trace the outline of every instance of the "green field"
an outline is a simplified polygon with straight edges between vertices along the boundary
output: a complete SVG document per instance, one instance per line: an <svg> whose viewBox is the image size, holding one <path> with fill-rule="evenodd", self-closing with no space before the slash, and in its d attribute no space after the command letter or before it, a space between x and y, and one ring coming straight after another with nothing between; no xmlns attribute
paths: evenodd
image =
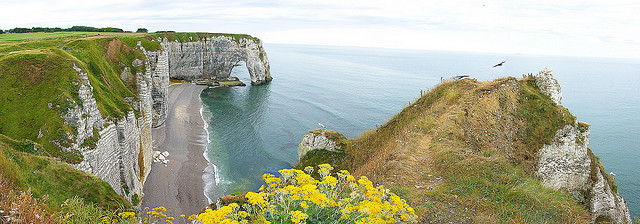
<svg viewBox="0 0 640 224"><path fill-rule="evenodd" d="M42 41L43 39L54 38L63 38L67 37L74 38L72 37L79 38L87 37L106 36L136 36L145 35L147 34L133 33L111 33L107 32L103 33L91 32L53 32L49 33L41 32L35 33L20 33L4 34L0 35L0 42L11 42L30 41L35 40Z"/></svg>

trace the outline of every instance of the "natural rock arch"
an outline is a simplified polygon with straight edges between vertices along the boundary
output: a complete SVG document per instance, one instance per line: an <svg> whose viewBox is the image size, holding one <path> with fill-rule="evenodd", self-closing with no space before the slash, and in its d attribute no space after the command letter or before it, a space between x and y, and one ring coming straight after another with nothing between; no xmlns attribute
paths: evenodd
<svg viewBox="0 0 640 224"><path fill-rule="evenodd" d="M244 61L251 78L251 83L255 85L270 81L272 79L270 73L270 68L267 56L260 41L256 38L228 36L223 35L207 38L200 41L188 42L183 43L176 41L170 42L165 39L162 43L163 47L168 53L169 78L188 80L199 80L227 78L238 62Z"/></svg>

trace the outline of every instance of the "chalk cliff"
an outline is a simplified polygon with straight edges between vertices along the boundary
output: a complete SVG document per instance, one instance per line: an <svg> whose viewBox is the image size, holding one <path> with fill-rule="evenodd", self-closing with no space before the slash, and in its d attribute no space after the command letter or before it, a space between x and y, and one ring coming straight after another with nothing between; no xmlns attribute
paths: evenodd
<svg viewBox="0 0 640 224"><path fill-rule="evenodd" d="M189 80L228 78L233 68L241 61L245 62L253 85L270 81L271 77L269 69L269 62L261 43L257 38L239 37L222 35L207 38L198 41L190 42L167 41L166 37L161 43L168 55L169 73L170 78Z"/></svg>
<svg viewBox="0 0 640 224"><path fill-rule="evenodd" d="M568 125L557 131L554 140L551 144L545 145L538 152L537 174L544 186L558 190L562 189L570 191L574 196L585 199L585 203L589 206L593 221L607 221L613 223L632 223L629 210L625 200L611 187L615 185L611 177L605 178L606 173L603 167L591 152L589 146L590 124L579 122L573 125ZM559 85L550 72L545 72L536 79L536 83L543 93L549 96L556 104L560 104L562 97Z"/></svg>
<svg viewBox="0 0 640 224"><path fill-rule="evenodd" d="M66 121L69 125L77 128L78 132L74 143L69 150L77 150L81 152L84 158L82 162L72 165L76 168L95 175L105 181L119 194L131 202L133 197L142 196L142 186L150 168L152 148L151 130L152 118L151 78L148 73L137 73L138 79L137 83L139 100L134 107L139 109L141 116L136 118L134 111L129 111L126 116L114 122L103 117L99 110L92 92L93 88L88 79L87 74L78 67L74 67L80 77L79 88L81 103L64 115ZM98 139L94 146L82 144L90 138Z"/></svg>
<svg viewBox="0 0 640 224"><path fill-rule="evenodd" d="M299 158L303 157L310 151L322 149L324 150L336 152L336 151L341 150L340 146L336 144L336 139L331 139L327 137L327 132L332 133L336 133L328 130L318 130L319 133L313 132L306 134L301 142L298 147L298 154Z"/></svg>
<svg viewBox="0 0 640 224"><path fill-rule="evenodd" d="M81 79L78 83L81 102L74 102L75 106L62 115L67 124L77 129L78 135L68 137L75 139L74 144L65 150L79 150L85 159L72 166L97 176L108 183L116 192L132 202L143 196L142 187L150 171L152 159L152 128L163 124L167 115L167 95L170 78L193 80L224 78L229 77L231 70L240 61L245 61L254 85L270 81L269 62L260 41L256 38L246 37L239 38L233 35L220 35L191 42L170 41L166 38L154 40L160 42L162 49L155 51L147 51L139 41L134 50L142 51L145 60L137 59L132 63L132 67L122 66L121 79L126 80L136 76L137 99L125 99L137 113L129 110L123 118L116 119L105 117L100 113L87 72L76 66L74 68ZM96 144L84 144L92 139ZM130 74L135 70L137 74Z"/></svg>

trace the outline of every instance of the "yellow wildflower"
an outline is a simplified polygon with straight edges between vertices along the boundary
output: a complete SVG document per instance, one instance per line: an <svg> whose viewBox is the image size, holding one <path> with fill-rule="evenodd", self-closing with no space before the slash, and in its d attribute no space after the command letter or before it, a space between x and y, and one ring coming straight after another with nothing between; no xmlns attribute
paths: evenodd
<svg viewBox="0 0 640 224"><path fill-rule="evenodd" d="M308 174L309 174L313 173L314 169L313 167L309 166L308 166L304 168L304 171Z"/></svg>
<svg viewBox="0 0 640 224"><path fill-rule="evenodd" d="M308 217L308 215L300 211L294 211L292 212L291 213L291 221L295 223L305 223L305 221Z"/></svg>
<svg viewBox="0 0 640 224"><path fill-rule="evenodd" d="M303 209L306 209L310 206L308 206L306 201L303 201L299 203L300 205Z"/></svg>

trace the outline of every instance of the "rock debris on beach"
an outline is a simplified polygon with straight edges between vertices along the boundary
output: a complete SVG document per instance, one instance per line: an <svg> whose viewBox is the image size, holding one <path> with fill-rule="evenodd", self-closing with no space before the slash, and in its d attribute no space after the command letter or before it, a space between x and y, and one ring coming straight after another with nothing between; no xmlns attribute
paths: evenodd
<svg viewBox="0 0 640 224"><path fill-rule="evenodd" d="M161 162L164 164L169 164L167 163L171 160L168 160L169 152L167 151L162 152L158 151L153 151L153 156L154 160L152 161L156 162L154 163Z"/></svg>

